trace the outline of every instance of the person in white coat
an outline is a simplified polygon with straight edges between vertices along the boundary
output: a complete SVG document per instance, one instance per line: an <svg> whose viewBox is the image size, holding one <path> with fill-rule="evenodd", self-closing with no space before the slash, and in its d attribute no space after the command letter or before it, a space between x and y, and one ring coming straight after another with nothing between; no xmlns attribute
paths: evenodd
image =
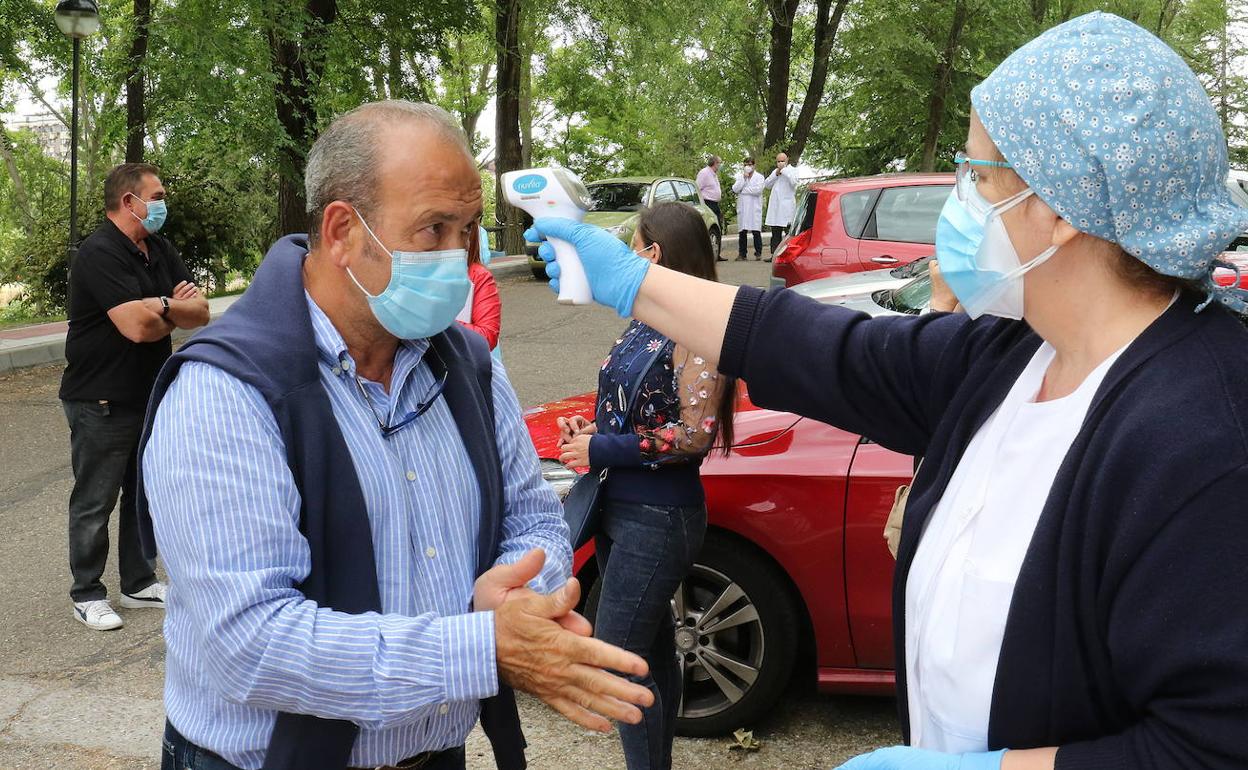
<svg viewBox="0 0 1248 770"><path fill-rule="evenodd" d="M787 233L794 216L796 205L796 191L799 179L796 169L789 164L787 154L779 153L776 157L776 167L765 180L765 188L772 190L768 203L765 224L771 232L770 253L766 261L771 262L779 244Z"/></svg>
<svg viewBox="0 0 1248 770"><path fill-rule="evenodd" d="M737 173L732 189L737 195L737 212L739 236L739 261L747 259L747 234L753 232L755 259L761 259L762 245L761 231L762 215L762 194L765 187L765 178L755 170L754 158L745 158L743 170Z"/></svg>

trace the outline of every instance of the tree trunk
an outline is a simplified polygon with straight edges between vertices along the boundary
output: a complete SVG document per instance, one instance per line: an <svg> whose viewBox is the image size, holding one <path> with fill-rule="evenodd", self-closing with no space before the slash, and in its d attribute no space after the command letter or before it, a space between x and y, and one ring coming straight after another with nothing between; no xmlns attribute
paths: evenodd
<svg viewBox="0 0 1248 770"><path fill-rule="evenodd" d="M393 41L389 41L386 45L387 53L387 65L388 81L386 91L381 95L385 98L394 99L401 99L406 98L406 90L404 83L402 68L401 53L397 44Z"/></svg>
<svg viewBox="0 0 1248 770"><path fill-rule="evenodd" d="M835 0L835 9L832 0L817 0L817 11L814 56L810 81L793 132L788 152L791 162L797 163L809 138L815 116L825 91L830 57L841 22L849 0Z"/></svg>
<svg viewBox="0 0 1248 770"><path fill-rule="evenodd" d="M146 135L156 153L159 155L162 153L161 144L157 134L149 116L147 117Z"/></svg>
<svg viewBox="0 0 1248 770"><path fill-rule="evenodd" d="M409 55L407 61L413 77L412 91L414 98L418 101L428 103L432 102L433 87L421 61L414 55Z"/></svg>
<svg viewBox="0 0 1248 770"><path fill-rule="evenodd" d="M764 143L765 151L779 150L787 129L789 85L791 66L793 24L799 4L798 0L767 0L771 19Z"/></svg>
<svg viewBox="0 0 1248 770"><path fill-rule="evenodd" d="M0 120L0 156L3 160L14 189L14 200L21 216L24 233L28 236L33 234L34 228L34 220L27 191L13 152L15 145L4 124Z"/></svg>
<svg viewBox="0 0 1248 770"><path fill-rule="evenodd" d="M1050 2L1050 0L1031 0L1031 14L1033 23L1037 29L1041 28L1047 15Z"/></svg>
<svg viewBox="0 0 1248 770"><path fill-rule="evenodd" d="M143 163L146 123L144 70L152 15L151 0L133 0L134 36L131 45L127 62L126 87L126 110L127 132L125 159L127 163Z"/></svg>
<svg viewBox="0 0 1248 770"><path fill-rule="evenodd" d="M1155 33L1159 37L1164 37L1178 9L1178 3L1173 0L1162 0L1159 11L1158 20Z"/></svg>
<svg viewBox="0 0 1248 770"><path fill-rule="evenodd" d="M480 149L477 133L477 126L484 106L475 98L487 93L491 86L490 76L493 70L493 63L488 63L481 66L476 75L476 82L472 92L474 99L466 100L461 119L462 126L474 154Z"/></svg>
<svg viewBox="0 0 1248 770"><path fill-rule="evenodd" d="M278 224L280 233L304 232L307 228L306 201L303 186L303 171L307 152L313 140L316 126L315 89L324 70L327 27L336 20L336 0L306 0L306 4L296 12L301 16L293 28L287 25L288 19L276 19L268 31L272 70L277 78L275 97L277 116L286 136L278 151Z"/></svg>
<svg viewBox="0 0 1248 770"><path fill-rule="evenodd" d="M522 0L497 0L495 39L497 50L496 161L496 178L498 182L496 201L496 217L505 228L502 234L502 247L506 254L524 254L524 243L521 210L507 204L501 183L503 173L522 168L522 150L520 134L520 105L521 61L519 47L519 26Z"/></svg>
<svg viewBox="0 0 1248 770"><path fill-rule="evenodd" d="M968 15L967 0L957 0L945 47L934 73L932 94L929 100L929 110L922 148L921 171L930 172L935 170L936 154L944 122L946 103L950 87L955 61Z"/></svg>
<svg viewBox="0 0 1248 770"><path fill-rule="evenodd" d="M532 153L533 131L531 67L532 53L527 51L521 60L520 96L519 103L519 120L521 136L521 168L529 168L532 164Z"/></svg>

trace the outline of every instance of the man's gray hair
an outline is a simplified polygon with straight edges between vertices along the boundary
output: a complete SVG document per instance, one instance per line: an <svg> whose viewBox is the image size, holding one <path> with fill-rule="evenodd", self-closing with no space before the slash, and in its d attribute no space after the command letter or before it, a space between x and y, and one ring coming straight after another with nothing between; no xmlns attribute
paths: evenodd
<svg viewBox="0 0 1248 770"><path fill-rule="evenodd" d="M706 159L706 164L708 167L714 165L721 160L719 156L713 154L709 154Z"/></svg>
<svg viewBox="0 0 1248 770"><path fill-rule="evenodd" d="M468 142L458 122L446 111L434 105L400 100L388 100L364 104L335 119L316 140L307 157L304 178L309 239L315 246L325 208L336 200L351 202L365 217L376 209L381 163L379 134L385 129L406 121L431 127L443 138L472 156Z"/></svg>

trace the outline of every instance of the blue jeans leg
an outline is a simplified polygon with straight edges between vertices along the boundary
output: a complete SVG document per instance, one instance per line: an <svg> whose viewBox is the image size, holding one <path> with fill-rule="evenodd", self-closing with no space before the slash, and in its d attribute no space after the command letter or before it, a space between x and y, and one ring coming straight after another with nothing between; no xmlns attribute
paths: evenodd
<svg viewBox="0 0 1248 770"><path fill-rule="evenodd" d="M682 684L674 643L674 630L670 602L675 590L687 574L700 550L706 528L705 506L681 507L607 502L602 511L601 534L595 539L602 583L595 630L596 637L644 657L650 668L650 675L633 679L653 691L656 703L643 711L643 721L637 725L618 725L628 770L664 770L671 767L671 751Z"/></svg>
<svg viewBox="0 0 1248 770"><path fill-rule="evenodd" d="M167 721L162 742L162 759L161 770L240 770L236 767L220 757L196 746L185 738Z"/></svg>

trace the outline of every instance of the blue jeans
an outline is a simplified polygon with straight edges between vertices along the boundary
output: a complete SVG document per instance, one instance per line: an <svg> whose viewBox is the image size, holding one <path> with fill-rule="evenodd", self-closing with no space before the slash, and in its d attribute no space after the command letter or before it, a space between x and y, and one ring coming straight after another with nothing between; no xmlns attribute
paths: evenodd
<svg viewBox="0 0 1248 770"><path fill-rule="evenodd" d="M162 761L161 770L240 770L217 755L197 746L184 737L167 720L162 745ZM464 770L466 763L466 756L463 746L440 752L435 758L421 766L421 770Z"/></svg>
<svg viewBox="0 0 1248 770"><path fill-rule="evenodd" d="M596 549L602 584L594 631L597 638L639 655L647 661L651 673L645 677L629 677L654 692L655 704L643 710L643 721L637 725L618 725L628 770L664 770L671 767L671 752L682 688L680 668L676 655L670 599L689 571L701 547L706 529L705 505L687 507L650 505L609 501L604 504Z"/></svg>
<svg viewBox="0 0 1248 770"><path fill-rule="evenodd" d="M199 747L187 740L167 720L162 744L162 759L161 770L240 770L217 755Z"/></svg>

